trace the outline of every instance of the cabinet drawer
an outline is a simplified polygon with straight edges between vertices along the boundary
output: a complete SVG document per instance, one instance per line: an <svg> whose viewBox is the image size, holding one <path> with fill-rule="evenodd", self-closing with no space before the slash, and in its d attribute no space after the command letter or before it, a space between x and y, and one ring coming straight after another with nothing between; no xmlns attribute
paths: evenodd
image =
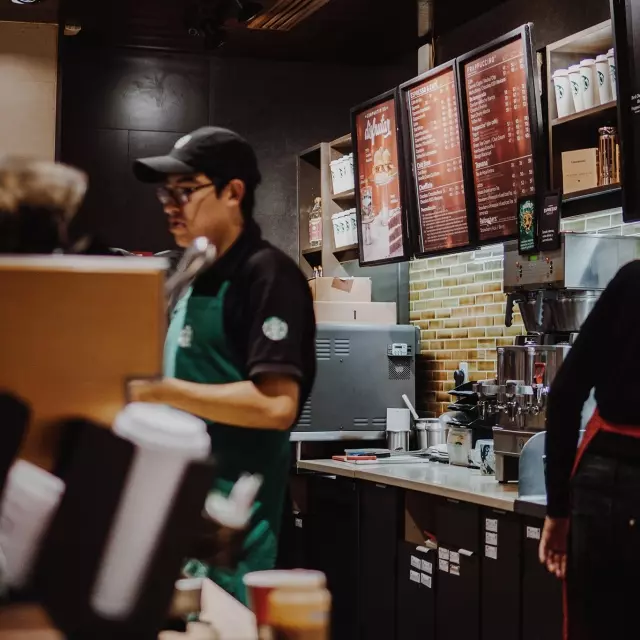
<svg viewBox="0 0 640 640"><path fill-rule="evenodd" d="M478 554L480 550L480 540L479 519L480 508L476 505L446 498L438 500L436 508L437 530L436 534L439 544L442 540L455 549L463 548Z"/></svg>

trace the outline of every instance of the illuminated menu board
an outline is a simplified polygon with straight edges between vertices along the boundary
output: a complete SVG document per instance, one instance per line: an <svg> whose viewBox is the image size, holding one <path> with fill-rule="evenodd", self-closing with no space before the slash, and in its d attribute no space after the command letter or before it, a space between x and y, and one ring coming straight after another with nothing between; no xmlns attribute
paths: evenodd
<svg viewBox="0 0 640 640"><path fill-rule="evenodd" d="M352 134L354 138L358 229L360 265L380 264L402 260L407 258L403 193L403 160L397 123L397 94L395 90L352 110Z"/></svg>
<svg viewBox="0 0 640 640"><path fill-rule="evenodd" d="M416 207L419 220L420 255L435 253L467 246L470 242L465 193L455 66L449 64L401 86L408 122L411 144L410 152L413 171Z"/></svg>
<svg viewBox="0 0 640 640"><path fill-rule="evenodd" d="M465 107L471 157L479 240L483 242L514 236L517 231L517 198L535 193L534 165L531 118L536 106L529 104L530 99L536 100L529 92L532 82L528 75L525 30L520 30L515 38L479 54L464 57L462 65Z"/></svg>

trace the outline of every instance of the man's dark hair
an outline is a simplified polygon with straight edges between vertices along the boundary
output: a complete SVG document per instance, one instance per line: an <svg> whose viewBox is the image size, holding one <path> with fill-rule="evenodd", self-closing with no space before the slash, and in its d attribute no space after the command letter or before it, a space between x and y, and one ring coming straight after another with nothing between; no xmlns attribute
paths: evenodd
<svg viewBox="0 0 640 640"><path fill-rule="evenodd" d="M241 204L241 211L244 219L248 220L252 219L255 205L255 197L256 185L248 184L245 181L245 192ZM210 178L216 189L218 196L226 186L230 183L231 179L221 178Z"/></svg>

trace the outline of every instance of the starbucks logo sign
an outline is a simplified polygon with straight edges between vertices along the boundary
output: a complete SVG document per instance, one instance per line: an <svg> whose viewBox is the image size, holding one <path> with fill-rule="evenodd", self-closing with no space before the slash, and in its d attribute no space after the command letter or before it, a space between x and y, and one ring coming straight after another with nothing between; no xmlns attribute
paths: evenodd
<svg viewBox="0 0 640 640"><path fill-rule="evenodd" d="M604 86L605 78L605 76L603 72L599 70L597 71L599 86Z"/></svg>

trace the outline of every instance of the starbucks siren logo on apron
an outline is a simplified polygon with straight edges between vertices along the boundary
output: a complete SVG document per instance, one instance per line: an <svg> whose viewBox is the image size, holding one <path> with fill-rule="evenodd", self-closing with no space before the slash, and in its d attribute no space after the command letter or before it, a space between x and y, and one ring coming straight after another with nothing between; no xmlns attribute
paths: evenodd
<svg viewBox="0 0 640 640"><path fill-rule="evenodd" d="M267 319L266 319L262 326L262 331L266 337L273 341L280 341L286 338L288 334L288 326L286 322L278 317L273 316Z"/></svg>

